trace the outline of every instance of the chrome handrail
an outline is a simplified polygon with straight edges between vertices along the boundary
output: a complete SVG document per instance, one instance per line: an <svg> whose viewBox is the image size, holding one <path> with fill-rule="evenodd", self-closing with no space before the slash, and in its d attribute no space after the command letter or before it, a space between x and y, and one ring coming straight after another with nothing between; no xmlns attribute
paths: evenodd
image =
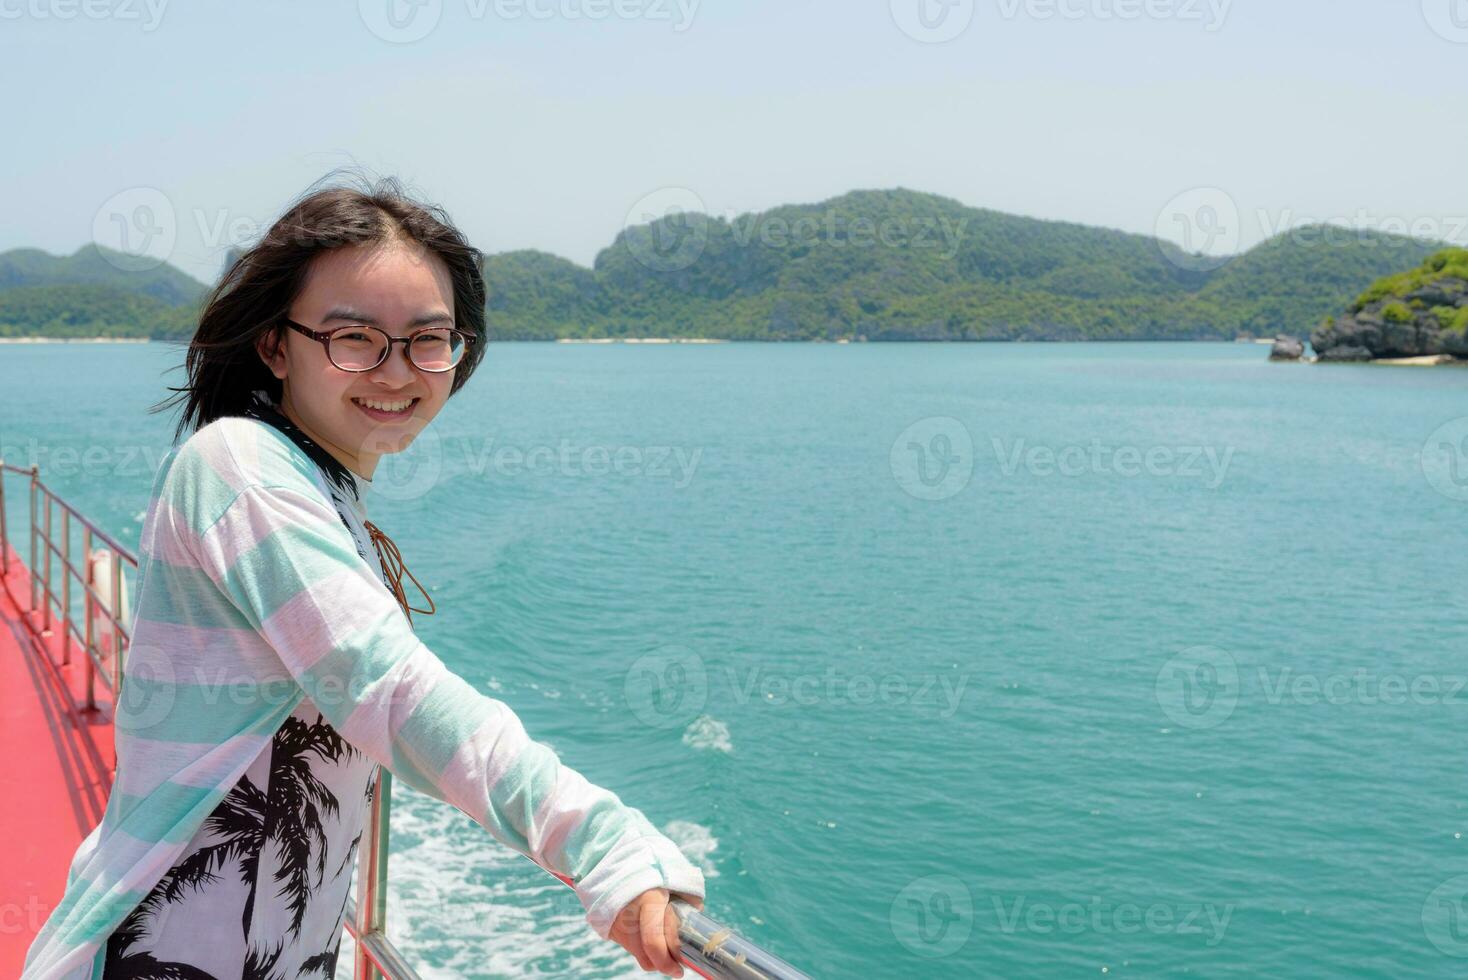
<svg viewBox="0 0 1468 980"><path fill-rule="evenodd" d="M52 633L52 600L57 601L62 623L62 667L69 664L73 633L87 657L87 710L100 710L94 695L94 678L99 669L116 704L122 678L122 664L131 641L131 629L120 622L123 596L122 563L138 568L138 557L47 487L40 479L37 465L24 468L0 460L0 582L9 596L10 543L6 518L5 473L10 472L29 477L30 503L29 604L22 619L38 641ZM418 974L387 937L387 876L392 775L381 766L359 851L356 897L348 897L343 925L356 941L354 980L421 980ZM810 980L806 975L685 902L676 899L670 903L679 920L680 956L685 965L710 980ZM111 551L111 604L104 600L89 581L94 538ZM71 578L76 577L85 594L85 633L78 632L71 615ZM71 562L72 520L81 523L88 574L84 576ZM99 638L93 635L94 615L105 614L111 638L112 670L107 670ZM60 559L63 577L59 597L52 580L52 555ZM61 515L61 542L58 546L52 535L52 513L59 507ZM43 623L39 631L33 620L40 606ZM38 556L44 556L45 574L38 572ZM557 874L555 878L570 886L570 880Z"/></svg>

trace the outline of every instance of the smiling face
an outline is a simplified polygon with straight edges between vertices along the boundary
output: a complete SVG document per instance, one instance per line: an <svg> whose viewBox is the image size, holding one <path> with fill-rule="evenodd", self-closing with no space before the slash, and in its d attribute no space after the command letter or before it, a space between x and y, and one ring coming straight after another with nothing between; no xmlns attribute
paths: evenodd
<svg viewBox="0 0 1468 980"><path fill-rule="evenodd" d="M293 329L282 328L283 342L275 347L272 333L260 339L259 354L283 387L280 411L314 441L357 475L370 480L381 455L404 450L443 407L452 387L455 371L436 373L421 371L408 361L405 344L393 344L388 360L369 372L345 372L331 363L324 345ZM320 332L354 324L369 324L400 338L423 326L453 327L454 306L451 274L441 258L412 242L396 241L338 248L317 256L308 268L305 285L286 313L291 320ZM410 402L402 411L382 411L363 405L364 401L395 408L397 403Z"/></svg>

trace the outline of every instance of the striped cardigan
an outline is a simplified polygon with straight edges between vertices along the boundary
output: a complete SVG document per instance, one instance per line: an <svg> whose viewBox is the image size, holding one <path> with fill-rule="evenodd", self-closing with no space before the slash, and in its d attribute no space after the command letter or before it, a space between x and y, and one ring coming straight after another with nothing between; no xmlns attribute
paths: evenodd
<svg viewBox="0 0 1468 980"><path fill-rule="evenodd" d="M304 697L310 699L342 737L413 787L462 810L502 842L545 868L569 876L596 935L607 939L614 917L629 901L651 887L703 896L703 875L642 813L561 763L549 747L529 739L515 713L504 703L477 692L418 640L400 606L361 555L330 501L321 469L284 434L255 418L230 417L206 425L162 458L142 531L133 632L115 719L117 775L102 821L77 849L64 894L29 950L23 980L91 980L99 975L107 938L181 854L190 839Z"/></svg>

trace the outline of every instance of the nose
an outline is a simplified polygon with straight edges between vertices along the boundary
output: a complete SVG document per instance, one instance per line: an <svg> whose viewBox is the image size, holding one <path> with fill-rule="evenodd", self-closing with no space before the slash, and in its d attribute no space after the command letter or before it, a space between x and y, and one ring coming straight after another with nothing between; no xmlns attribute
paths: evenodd
<svg viewBox="0 0 1468 980"><path fill-rule="evenodd" d="M406 344L392 343L385 361L372 371L372 376L378 380L400 386L416 380L419 371L410 361Z"/></svg>

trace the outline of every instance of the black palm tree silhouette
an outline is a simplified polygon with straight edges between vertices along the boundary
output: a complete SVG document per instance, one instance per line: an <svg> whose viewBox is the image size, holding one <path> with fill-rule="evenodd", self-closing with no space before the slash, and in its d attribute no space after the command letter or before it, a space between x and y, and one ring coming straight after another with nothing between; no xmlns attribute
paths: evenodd
<svg viewBox="0 0 1468 980"><path fill-rule="evenodd" d="M274 972L277 963L283 951L284 941L268 953L253 947L249 948L241 980L285 980L283 975Z"/></svg>
<svg viewBox="0 0 1468 980"><path fill-rule="evenodd" d="M311 891L311 851L316 848L315 875L317 888L321 886L326 864L326 835L321 815L335 816L339 808L337 799L314 775L307 755L312 752L325 761L334 762L355 751L318 713L316 722L309 726L294 718L289 718L274 738L271 773L271 789L265 827L266 840L274 842L281 862L273 877L282 884L277 894L287 899L292 915L291 934L299 934ZM251 917L257 883L250 873L251 893L245 908L246 928Z"/></svg>
<svg viewBox="0 0 1468 980"><path fill-rule="evenodd" d="M268 794L243 775L204 823L214 841L171 868L109 938L106 974L112 980L215 980L206 972L185 964L158 961L151 953L127 951L145 935L147 922L165 903L180 903L189 892L219 879L219 871L233 860L249 889L241 920L242 935L249 938L257 889L260 855L267 844L274 843L280 865L272 875L291 912L290 935L299 935L313 889L321 888L326 866L326 833L322 818L338 814L337 799L312 771L310 755L335 763L359 753L319 715L311 725L291 716L273 737ZM270 954L250 947L243 980L271 980L285 941ZM308 959L301 969L303 975L330 966L326 976L333 976L337 948ZM362 838L360 832L337 871L343 871ZM373 796L373 783L369 780L367 800Z"/></svg>

